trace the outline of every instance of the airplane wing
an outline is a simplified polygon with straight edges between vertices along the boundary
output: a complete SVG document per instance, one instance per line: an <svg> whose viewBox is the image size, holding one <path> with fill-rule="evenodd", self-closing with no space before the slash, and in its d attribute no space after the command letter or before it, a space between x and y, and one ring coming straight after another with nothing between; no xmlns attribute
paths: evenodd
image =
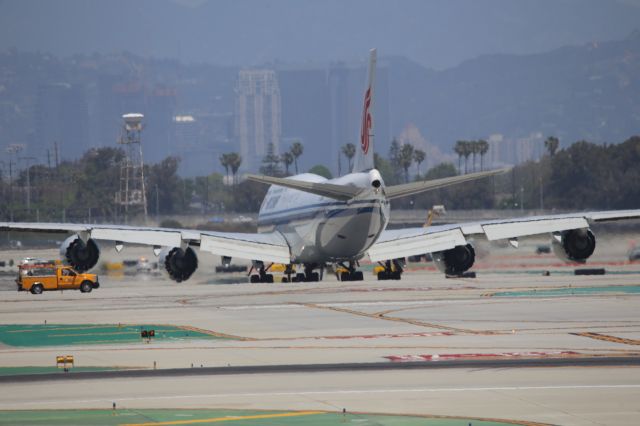
<svg viewBox="0 0 640 426"><path fill-rule="evenodd" d="M186 245L199 245L201 249L220 256L225 256L279 263L290 263L290 251L286 239L278 232L261 234L253 233L233 233L206 231L131 226L80 224L48 223L24 223L0 222L0 231L27 231L68 234L79 234L83 239L106 240L121 243L127 243L140 244L161 247L180 247Z"/></svg>
<svg viewBox="0 0 640 426"><path fill-rule="evenodd" d="M467 243L467 237L485 236L489 241L505 239L515 239L526 236L588 228L591 223L640 218L640 210L623 210L621 211L612 211L577 213L556 215L524 217L499 220L492 220L425 227L390 230L384 230L376 243L367 251L371 261L380 261L447 250Z"/></svg>

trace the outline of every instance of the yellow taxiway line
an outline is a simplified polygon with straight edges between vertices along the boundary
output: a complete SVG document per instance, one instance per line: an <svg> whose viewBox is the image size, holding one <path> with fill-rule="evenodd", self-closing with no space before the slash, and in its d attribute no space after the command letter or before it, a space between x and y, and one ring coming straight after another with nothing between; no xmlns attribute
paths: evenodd
<svg viewBox="0 0 640 426"><path fill-rule="evenodd" d="M320 414L326 413L322 411L302 411L300 412L293 412L272 414L268 414L245 416L232 416L213 418L202 419L184 420L160 422L156 422L133 424L125 424L120 426L150 426L173 425L183 425L201 423L209 423L233 421L243 420L275 418L292 417Z"/></svg>

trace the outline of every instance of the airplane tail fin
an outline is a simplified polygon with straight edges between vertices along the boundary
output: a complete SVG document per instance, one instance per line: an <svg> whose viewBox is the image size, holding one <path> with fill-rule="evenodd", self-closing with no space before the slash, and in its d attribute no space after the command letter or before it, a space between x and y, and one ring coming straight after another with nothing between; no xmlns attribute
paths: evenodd
<svg viewBox="0 0 640 426"><path fill-rule="evenodd" d="M353 172L363 172L374 168L374 152L373 148L374 130L373 114L374 100L374 90L377 53L376 49L371 49L370 53L367 84L365 88L362 119L360 134L360 144L356 148L356 152L354 162Z"/></svg>

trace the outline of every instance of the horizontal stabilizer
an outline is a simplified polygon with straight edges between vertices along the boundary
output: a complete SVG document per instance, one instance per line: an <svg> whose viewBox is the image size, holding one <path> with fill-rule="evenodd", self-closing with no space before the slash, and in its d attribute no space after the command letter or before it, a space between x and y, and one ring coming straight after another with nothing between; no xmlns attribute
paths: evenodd
<svg viewBox="0 0 640 426"><path fill-rule="evenodd" d="M333 199L344 201L349 200L356 196L362 189L354 186L345 186L319 182L310 182L300 181L288 178L280 178L267 176L247 175L247 179L267 184L276 185L298 190L322 196Z"/></svg>
<svg viewBox="0 0 640 426"><path fill-rule="evenodd" d="M426 181L413 182L405 184L390 186L385 188L385 192L388 199L393 199L442 188L460 183L467 182L504 173L510 170L509 168L473 173Z"/></svg>

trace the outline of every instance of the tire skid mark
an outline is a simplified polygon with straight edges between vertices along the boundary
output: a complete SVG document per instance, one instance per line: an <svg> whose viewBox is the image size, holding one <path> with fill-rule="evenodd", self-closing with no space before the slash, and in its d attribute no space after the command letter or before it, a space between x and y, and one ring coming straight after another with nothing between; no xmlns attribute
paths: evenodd
<svg viewBox="0 0 640 426"><path fill-rule="evenodd" d="M365 317L373 319L378 319L404 323L422 327L446 330L451 332L464 334L485 335L504 334L503 332L499 332L488 330L479 330L464 329L425 322L417 320L403 318L383 315L383 314L368 313L349 309L323 305L319 305L311 303L300 303L300 305L311 308L327 310Z"/></svg>
<svg viewBox="0 0 640 426"><path fill-rule="evenodd" d="M569 334L593 339L615 343L625 344L630 345L640 345L640 340L623 338L615 336L602 334L593 332L580 332L578 333L569 333Z"/></svg>

